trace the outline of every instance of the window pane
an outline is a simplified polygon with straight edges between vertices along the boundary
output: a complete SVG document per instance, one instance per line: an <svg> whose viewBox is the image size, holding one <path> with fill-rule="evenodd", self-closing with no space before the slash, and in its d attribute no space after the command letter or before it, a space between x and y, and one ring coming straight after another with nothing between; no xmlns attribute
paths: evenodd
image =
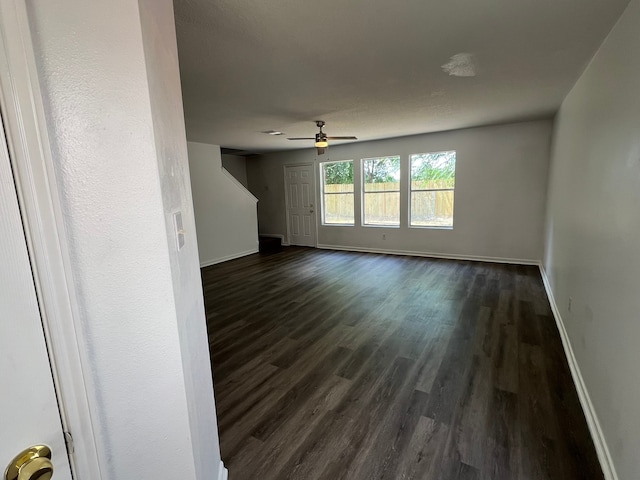
<svg viewBox="0 0 640 480"><path fill-rule="evenodd" d="M325 186L334 185L350 185L351 187L350 191L353 191L353 161L342 161L344 162L324 163L323 166L323 174ZM340 191L348 191L344 189ZM327 188L325 191L329 191Z"/></svg>
<svg viewBox="0 0 640 480"><path fill-rule="evenodd" d="M399 199L400 177L400 156L395 156L363 159L363 208L364 214L363 223L367 225L399 225L400 207Z"/></svg>
<svg viewBox="0 0 640 480"><path fill-rule="evenodd" d="M452 190L443 190L441 191L420 191L411 193L411 226L442 226L453 227L454 193Z"/></svg>
<svg viewBox="0 0 640 480"><path fill-rule="evenodd" d="M456 152L454 151L432 153L416 154L410 156L411 164L411 189L451 189L455 188L455 172Z"/></svg>
<svg viewBox="0 0 640 480"><path fill-rule="evenodd" d="M322 163L323 195L323 224L341 224L354 225L354 200L353 169L353 161Z"/></svg>
<svg viewBox="0 0 640 480"><path fill-rule="evenodd" d="M354 224L354 198L353 193L346 193L342 194L324 194L324 223L329 224Z"/></svg>
<svg viewBox="0 0 640 480"><path fill-rule="evenodd" d="M399 190L400 170L400 156L393 156L391 157L386 157L363 159L363 180L365 192L384 190Z"/></svg>
<svg viewBox="0 0 640 480"><path fill-rule="evenodd" d="M399 225L399 210L400 192L374 192L364 194L364 223L368 225Z"/></svg>

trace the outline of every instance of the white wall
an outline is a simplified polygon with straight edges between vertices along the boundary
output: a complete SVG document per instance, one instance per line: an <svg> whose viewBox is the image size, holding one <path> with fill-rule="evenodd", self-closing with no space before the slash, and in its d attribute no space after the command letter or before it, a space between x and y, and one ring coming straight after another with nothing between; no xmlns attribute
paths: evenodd
<svg viewBox="0 0 640 480"><path fill-rule="evenodd" d="M29 11L55 166L67 236L70 243L71 274L79 303L79 320L85 372L103 479L150 478L213 479L221 467L191 196L171 0L116 0L106 3L60 0L52 2L29 2ZM178 253L172 226L172 212L182 210L186 233L186 245Z"/></svg>
<svg viewBox="0 0 640 480"><path fill-rule="evenodd" d="M188 142L189 160L197 231L200 262L202 266L209 265L257 252L258 248L258 230L256 198L228 172L222 168L220 147L216 145Z"/></svg>
<svg viewBox="0 0 640 480"><path fill-rule="evenodd" d="M171 1L139 0L143 40L154 130L155 143L165 216L165 227L173 284L174 298L177 317L188 410L197 479L211 479L218 470L220 463L219 443L215 410L208 338L204 314L204 303L196 242L194 212L191 190L178 62L173 5ZM173 212L182 212L183 227L186 232L184 248L179 251L175 248L175 227L173 217Z"/></svg>
<svg viewBox="0 0 640 480"><path fill-rule="evenodd" d="M346 248L416 253L535 262L542 258L544 217L551 131L551 120L461 130L333 146L326 155L316 158L315 148L270 154L246 160L250 189L259 199L259 227L261 233L286 235L286 225L283 164L354 159L357 167L361 158L389 155L401 155L404 171L408 171L408 154L447 150L457 150L454 226L452 230L439 229L407 228L408 206L402 205L400 228L364 227L360 225L360 169L355 167L356 199L356 226L323 226L318 215L318 244ZM408 199L408 176L401 183L401 199Z"/></svg>
<svg viewBox="0 0 640 480"><path fill-rule="evenodd" d="M640 444L640 385L638 340L640 336L640 298L638 284L640 274L640 86L640 1L633 0L563 104L556 120L550 179L544 266L584 381L620 479L640 479L640 462L637 451ZM568 310L568 299L572 297L572 309Z"/></svg>
<svg viewBox="0 0 640 480"><path fill-rule="evenodd" d="M246 157L237 155L222 154L222 166L230 173L246 188L248 188L247 174L246 165Z"/></svg>

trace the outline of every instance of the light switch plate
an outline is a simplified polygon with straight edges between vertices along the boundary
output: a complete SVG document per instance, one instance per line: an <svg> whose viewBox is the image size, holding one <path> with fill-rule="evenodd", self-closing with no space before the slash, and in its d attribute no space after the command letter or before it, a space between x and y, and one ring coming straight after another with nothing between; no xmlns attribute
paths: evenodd
<svg viewBox="0 0 640 480"><path fill-rule="evenodd" d="M185 233L183 227L182 215L180 211L173 214L174 223L174 227L176 236L177 248L178 252L184 246L185 242Z"/></svg>

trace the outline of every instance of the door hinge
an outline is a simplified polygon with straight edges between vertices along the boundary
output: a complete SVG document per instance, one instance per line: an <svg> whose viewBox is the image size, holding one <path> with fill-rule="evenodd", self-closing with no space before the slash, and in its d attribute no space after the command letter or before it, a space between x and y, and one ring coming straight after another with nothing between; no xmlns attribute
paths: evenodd
<svg viewBox="0 0 640 480"><path fill-rule="evenodd" d="M71 455L74 453L74 447L73 438L70 432L64 432L64 435L65 441L68 454Z"/></svg>

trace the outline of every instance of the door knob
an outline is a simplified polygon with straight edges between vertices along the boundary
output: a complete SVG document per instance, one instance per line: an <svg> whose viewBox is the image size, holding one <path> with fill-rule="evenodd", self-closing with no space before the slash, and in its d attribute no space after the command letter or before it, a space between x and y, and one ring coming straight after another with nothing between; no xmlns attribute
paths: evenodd
<svg viewBox="0 0 640 480"><path fill-rule="evenodd" d="M51 452L50 448L44 445L37 445L28 448L20 453L14 458L5 471L4 480L49 480L52 478L54 469L51 460Z"/></svg>

